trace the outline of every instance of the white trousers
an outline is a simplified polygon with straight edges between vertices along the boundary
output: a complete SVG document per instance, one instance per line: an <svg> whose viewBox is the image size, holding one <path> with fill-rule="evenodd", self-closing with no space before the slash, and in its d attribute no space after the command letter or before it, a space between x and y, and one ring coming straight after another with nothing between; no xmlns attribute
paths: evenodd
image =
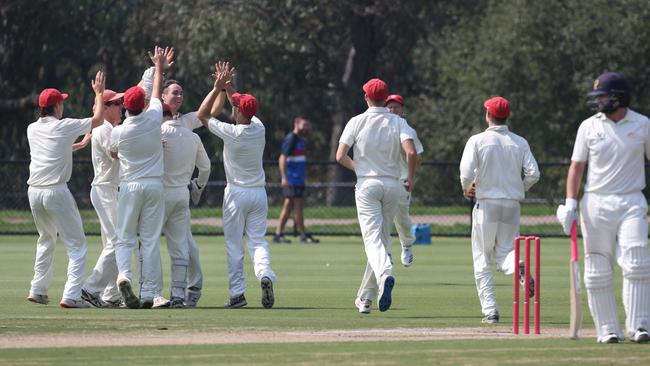
<svg viewBox="0 0 650 366"><path fill-rule="evenodd" d="M161 273L160 238L164 216L164 206L163 187L159 178L148 178L135 181L121 183L118 198L117 235L118 239L115 252L118 270L118 282L123 279L131 280L132 276L131 265L131 254L136 245L139 233L141 252L143 259L141 273L141 283L140 296L144 299L151 299L158 294L158 279Z"/></svg>
<svg viewBox="0 0 650 366"><path fill-rule="evenodd" d="M114 301L120 299L120 294L116 284L116 278L118 273L115 257L115 245L117 241L117 234L115 229L117 213L117 199L118 191L117 186L107 185L92 185L90 195L91 201L96 212L101 226L102 251L91 274L86 280L84 288L94 294L102 294L103 301Z"/></svg>
<svg viewBox="0 0 650 366"><path fill-rule="evenodd" d="M584 280L587 291L590 309L597 333L599 338L615 332L620 338L624 336L621 331L616 309L614 290L614 261L616 260L622 269L623 279L623 303L627 317L626 329L629 336L638 328L650 329L650 256L647 242L648 228L646 199L641 192L622 195L603 195L592 193L586 193L581 201L581 226L584 240L585 262Z"/></svg>
<svg viewBox="0 0 650 366"><path fill-rule="evenodd" d="M190 229L189 191L185 185L181 187L165 187L165 215L163 227L163 233L165 234L171 267L171 297L177 297L185 299L185 291L187 287L187 283L189 260L189 251L188 238L191 238ZM159 288L162 289L162 272L159 281Z"/></svg>
<svg viewBox="0 0 650 366"><path fill-rule="evenodd" d="M475 281L483 314L488 315L498 310L491 267L492 263L496 262L497 270L501 271L508 275L513 274L519 264L514 263L514 238L519 235L520 215L520 204L517 200L497 199L483 199L476 202L472 214L472 250Z"/></svg>
<svg viewBox="0 0 650 366"><path fill-rule="evenodd" d="M386 276L392 276L392 264L389 256L391 239L390 231L396 212L401 190L400 183L397 179L383 178L359 178L355 188L355 197L358 219L363 239L367 262L361 284L356 297L367 299L373 299L378 296L379 284Z"/></svg>
<svg viewBox="0 0 650 366"><path fill-rule="evenodd" d="M254 271L258 280L264 277L268 277L275 283L275 275L271 269L269 247L264 237L266 233L267 223L268 202L265 188L245 188L229 185L224 189L223 210L224 234L225 238L229 278L229 292L231 297L243 294L246 289L243 265L244 256L243 237L246 236L246 242L254 267Z"/></svg>
<svg viewBox="0 0 650 366"><path fill-rule="evenodd" d="M53 279L53 267L54 251L58 233L66 247L68 258L67 280L65 284L62 299L80 299L82 283L86 264L87 244L80 215L75 201L66 184L61 184L56 186L42 187L28 187L28 196L30 207L39 236L37 243L34 271L34 276L31 282L30 295L47 295Z"/></svg>
<svg viewBox="0 0 650 366"><path fill-rule="evenodd" d="M393 221L395 225L402 248L411 247L415 240L415 237L412 230L412 222L409 211L410 207L411 194L407 192L404 185L400 183L400 190L396 214Z"/></svg>
<svg viewBox="0 0 650 366"><path fill-rule="evenodd" d="M189 263L187 285L187 289L197 290L202 290L203 275L200 262L200 253L197 245L195 241L192 236L191 229L191 224L188 230L188 245Z"/></svg>

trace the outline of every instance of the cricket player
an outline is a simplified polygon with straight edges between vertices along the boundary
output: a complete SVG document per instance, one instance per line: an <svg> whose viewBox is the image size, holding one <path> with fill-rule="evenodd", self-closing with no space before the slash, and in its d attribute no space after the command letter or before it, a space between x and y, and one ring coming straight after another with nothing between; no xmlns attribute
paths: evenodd
<svg viewBox="0 0 650 366"><path fill-rule="evenodd" d="M460 164L460 179L462 188L466 197L476 198L472 220L472 249L475 281L483 314L482 323L499 323L499 311L496 300L491 264L495 261L498 270L510 276L516 269L523 273L524 267L514 262L514 238L519 235L520 215L520 202L525 198L525 193L539 180L540 174L537 164L526 140L522 137L510 132L506 123L510 113L511 105L506 99L497 96L483 102L486 109L485 120L489 127L483 132L473 136L467 141ZM534 287L531 283L531 292L528 296L533 297ZM521 278L523 284L523 274Z"/></svg>
<svg viewBox="0 0 650 366"><path fill-rule="evenodd" d="M163 88L161 96L164 104L168 106L173 119L177 120L183 127L193 130L203 126L197 116L197 111L184 114L180 113L184 98L183 89L179 81L171 79L167 79L163 84ZM201 295L203 276L200 263L200 255L198 247L192 236L191 229L188 228L188 239L187 237L189 252L188 285L185 302L187 306L193 307L197 305ZM144 71L140 84L145 90L147 96L151 96L151 90L153 86L153 76L154 68L152 67ZM194 178L190 183L190 187L191 191L190 195L193 203L197 205L206 186L198 185L198 178ZM173 65L172 54L168 62L169 66Z"/></svg>
<svg viewBox="0 0 650 366"><path fill-rule="evenodd" d="M412 250L412 246L415 241L415 237L412 230L412 221L409 212L410 207L411 193L403 189L400 195L400 199L398 203L398 209L394 219L394 223L398 234L401 246L401 262L405 267L409 267L413 264L414 256ZM393 113L404 118L404 100L402 96L397 94L392 94L387 97L385 105L389 112ZM414 130L413 140L416 150L418 167L422 160L423 147ZM403 153L400 162L400 169L401 173L400 180L405 183L408 175L408 167L406 158Z"/></svg>
<svg viewBox="0 0 650 366"><path fill-rule="evenodd" d="M258 110L258 102L252 95L235 93L231 86L232 72L229 68L229 64L219 62L216 67L214 88L206 97L199 109L198 118L212 132L224 141L223 158L227 181L223 201L223 217L229 277L229 287L230 299L225 303L224 308L239 308L248 304L244 295L246 289L243 268L244 253L243 238L245 234L249 253L254 265L254 272L261 285L262 295L261 302L264 308L271 308L274 304L273 284L275 280L275 275L271 268L268 244L264 238L267 226L268 203L265 187L265 178L262 162L265 140L265 127L255 115ZM219 114L223 108L224 98L220 99L220 103L213 104L224 88L233 107L232 114L236 124L234 125L220 121L213 117Z"/></svg>
<svg viewBox="0 0 650 366"><path fill-rule="evenodd" d="M66 247L69 260L68 265L67 278L60 306L66 308L85 308L90 306L81 299L82 283L86 264L87 244L80 215L75 201L67 186L72 172L72 145L78 136L88 133L101 124L104 107L102 96L105 86L104 72L98 71L92 83L96 106L92 118L79 119L63 118L64 102L69 95L48 87L39 94L40 118L28 126L27 135L30 151L29 177L27 182L30 207L39 236L37 244L34 274L27 300L34 303L49 304L48 290L53 280L53 264L55 244L58 234Z"/></svg>
<svg viewBox="0 0 650 366"><path fill-rule="evenodd" d="M162 182L164 170L161 136L162 106L160 99L163 69L167 67L168 61L166 57L171 51L157 47L150 56L155 66L155 71L152 94L148 109L145 111L145 91L137 86L128 89L124 95L124 106L128 114L122 125L114 127L111 136L110 152L120 160L120 181L116 230L118 238L115 252L118 270L117 285L128 308L151 308L157 291L157 278L162 270L159 249L160 236L165 212L164 207L164 192ZM136 245L138 232L143 257L142 268L142 285L140 290L141 300L133 293L131 282L131 252Z"/></svg>
<svg viewBox="0 0 650 366"><path fill-rule="evenodd" d="M360 313L370 313L372 299L378 297L378 309L383 312L390 308L392 301L392 292L395 282L392 272L392 264L389 256L391 239L390 230L395 216L403 184L406 192L412 192L417 162L417 154L413 141L414 132L403 118L389 112L384 106L389 91L385 82L376 78L368 81L363 87L368 108L365 112L352 118L346 125L339 141L336 157L338 163L356 173L355 201L367 259L366 269L355 302ZM400 164L403 149L408 165L406 183L400 182ZM349 148L353 148L354 160L348 156Z"/></svg>
<svg viewBox="0 0 650 366"><path fill-rule="evenodd" d="M305 137L311 126L310 121L300 115L293 120L293 129L283 140L281 152L278 162L279 168L281 175L281 183L283 191L284 199L282 210L280 214L279 223L273 238L273 243L290 243L291 241L284 237L284 228L292 212L294 213L294 224L297 230L300 234L300 240L304 243L319 243L320 241L305 231L304 218L304 207L306 150Z"/></svg>
<svg viewBox="0 0 650 366"><path fill-rule="evenodd" d="M118 187L119 183L119 161L113 158L110 153L110 139L113 128L121 122L122 116L122 101L123 93L117 93L112 90L107 89L103 92L104 120L103 124L93 129L91 140L91 156L94 172L94 178L91 185L90 198L99 219L103 249L91 274L87 279L81 293L81 298L94 307L119 307L121 303L121 296L116 284L117 266L115 259L115 245L117 241L116 225Z"/></svg>
<svg viewBox="0 0 650 366"><path fill-rule="evenodd" d="M557 216L566 234L570 233L572 223L577 220L578 195L582 178L588 164L587 179L580 205L580 221L584 242L585 260L584 281L587 292L589 306L597 334L597 341L603 343L617 343L625 339L618 318L614 290L614 261L622 268L623 280L623 294L622 299L626 315L625 330L631 341L641 343L650 341L648 330L650 326L650 258L647 241L648 233L647 202L641 190L645 187L645 157L650 158L650 123L649 118L630 109L630 88L625 78L620 73L608 72L598 77L589 95L597 113L581 123L578 130L568 173L565 204L558 207Z"/></svg>
<svg viewBox="0 0 650 366"><path fill-rule="evenodd" d="M187 188L188 183L196 166L198 170L197 184L202 187L206 185L210 172L210 161L199 136L183 126L179 120L167 116L168 120L163 123L162 130L164 165L163 183L165 190L165 218L163 227L171 262L171 290L170 307L175 308L181 308L185 306L189 257L188 237L190 237L190 211L189 207L190 193ZM171 109L167 114L171 115Z"/></svg>

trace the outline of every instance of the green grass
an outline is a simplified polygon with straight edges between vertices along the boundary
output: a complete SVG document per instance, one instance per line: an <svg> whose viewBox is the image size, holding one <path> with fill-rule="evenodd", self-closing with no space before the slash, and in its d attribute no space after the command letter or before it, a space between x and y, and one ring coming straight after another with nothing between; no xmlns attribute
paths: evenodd
<svg viewBox="0 0 650 366"><path fill-rule="evenodd" d="M271 311L260 307L260 292L253 275L249 258L245 262L249 288L246 294L250 306L240 310L225 310L220 307L227 298L227 275L222 237L196 237L201 250L205 280L203 294L199 308L180 310L120 310L98 309L66 310L53 305L45 306L31 304L25 301L32 275L35 236L3 236L0 241L2 260L0 267L0 336L58 335L64 333L90 337L96 331L109 332L138 331L154 334L164 328L173 331L193 330L211 332L254 330L300 330L402 328L490 327L480 323L481 315L473 279L470 244L467 238L433 238L433 245L415 246L416 261L413 267L405 268L397 263L394 268L396 279L393 307L388 312L380 313L375 308L369 316L359 316L353 303L365 263L365 256L360 239L355 237L323 237L320 245L286 244L271 246L272 265L277 275L276 290L276 306ZM85 348L1 349L0 364L113 364L119 361L128 364L154 364L158 363L275 365L350 364L412 365L433 364L574 364L578 361L592 364L631 363L647 357L648 347L628 343L614 346L597 345L592 337L571 343L565 339L531 339L523 336L517 339L411 341L396 340L388 342L354 343L267 344L121 347ZM542 332L547 328L568 328L568 239L543 239L542 292ZM503 322L496 328L506 332L511 321L512 278L497 273L494 278ZM63 245L58 244L55 259L55 279L49 293L54 304L60 299L67 261ZM89 270L99 253L99 237L89 237ZM584 297L584 328L593 329ZM163 244L165 284L168 285L168 258ZM398 245L393 246L397 259L399 251ZM616 282L620 292L620 272Z"/></svg>

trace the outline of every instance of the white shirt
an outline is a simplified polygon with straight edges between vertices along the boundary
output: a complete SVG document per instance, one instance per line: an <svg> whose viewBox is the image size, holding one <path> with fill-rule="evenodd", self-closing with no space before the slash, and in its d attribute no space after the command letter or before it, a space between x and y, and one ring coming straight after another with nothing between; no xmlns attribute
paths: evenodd
<svg viewBox="0 0 650 366"><path fill-rule="evenodd" d="M526 191L539 180L540 174L537 163L526 140L522 137L510 132L506 125L488 127L484 132L473 136L467 141L460 164L460 176L461 184L464 190L470 188L472 183L476 183L476 199L508 199L520 201L524 199ZM522 169L524 178L522 179Z"/></svg>
<svg viewBox="0 0 650 366"><path fill-rule="evenodd" d="M381 107L370 107L362 114L355 116L347 123L338 142L353 147L355 170L357 177L387 177L400 179L400 167L402 148L401 143L406 140L413 139L413 131L404 119L399 116L389 112L387 108Z"/></svg>
<svg viewBox="0 0 650 366"><path fill-rule="evenodd" d="M400 180L406 181L408 177L408 164L406 159L406 155L403 150L401 154L400 167ZM417 134L415 130L411 128L412 133L412 137L415 147L417 155L421 155L424 151L423 146L421 142L417 136Z"/></svg>
<svg viewBox="0 0 650 366"><path fill-rule="evenodd" d="M235 125L219 121L215 118L209 119L208 129L224 141L223 155L224 167L228 184L248 188L265 186L265 176L262 164L262 160L265 143L265 127L257 117L253 117L250 124L246 125L242 124Z"/></svg>
<svg viewBox="0 0 650 366"><path fill-rule="evenodd" d="M171 120L164 123L161 128L162 134L164 159L164 168L163 185L166 187L178 187L187 186L190 181L195 166L199 169L197 184L203 188L208 180L210 172L210 161L199 136L188 129L182 126L178 120Z"/></svg>
<svg viewBox="0 0 650 366"><path fill-rule="evenodd" d="M117 152L120 163L120 180L124 182L133 181L144 178L160 178L164 175L163 157L161 137L162 105L159 99L151 99L148 109L136 116L127 117L121 125L114 127L111 136L111 152Z"/></svg>
<svg viewBox="0 0 650 366"><path fill-rule="evenodd" d="M52 116L40 118L28 126L27 133L31 160L29 168L30 174L27 184L31 186L46 186L67 183L71 177L72 169L72 145L79 136L87 133L91 130L92 118L80 119L65 118L60 120Z"/></svg>
<svg viewBox="0 0 650 366"><path fill-rule="evenodd" d="M119 183L119 161L110 155L110 148L111 134L114 126L108 121L104 121L103 125L93 128L91 142L91 157L94 170L94 178L91 185L106 185L117 186Z"/></svg>
<svg viewBox="0 0 650 366"><path fill-rule="evenodd" d="M650 158L650 135L649 130L650 122L648 118L628 108L628 112L624 118L616 123L607 118L605 114L599 113L583 121L578 130L571 161L588 162L587 179L584 191L605 194L622 194L641 191L645 186L645 167L644 152L646 157Z"/></svg>
<svg viewBox="0 0 650 366"><path fill-rule="evenodd" d="M180 125L190 130L193 130L203 126L201 122L198 118L198 114L195 110L194 112L190 112L185 114L178 113L173 119L176 120L180 123Z"/></svg>

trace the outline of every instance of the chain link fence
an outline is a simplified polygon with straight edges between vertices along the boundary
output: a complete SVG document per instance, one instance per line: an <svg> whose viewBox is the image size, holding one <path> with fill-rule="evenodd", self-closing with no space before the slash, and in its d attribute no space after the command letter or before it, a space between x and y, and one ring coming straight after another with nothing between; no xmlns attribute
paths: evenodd
<svg viewBox="0 0 650 366"><path fill-rule="evenodd" d="M458 161L425 161L419 170L410 210L414 224L429 224L432 235L457 236L470 236L471 204L463 198L458 177ZM305 224L308 232L318 235L360 235L354 200L354 174L329 161L312 161L307 163L307 181L305 213ZM563 201L568 163L540 163L541 179L530 191L522 204L521 233L542 236L553 236L562 235L561 229L555 218L556 205ZM0 173L3 178L0 184L0 234L37 234L29 208L27 194L28 160L0 160ZM225 175L221 161L214 161L209 183L198 206L192 206L192 232L196 235L223 235L221 208L225 183ZM90 201L89 193L93 174L91 161L75 161L71 180L68 185L78 204L86 233L90 235L99 235L100 231L98 219ZM264 166L267 179L267 190L269 202L268 233L274 232L282 206L283 199L277 161L265 161ZM291 218L285 231L289 235L294 231Z"/></svg>

